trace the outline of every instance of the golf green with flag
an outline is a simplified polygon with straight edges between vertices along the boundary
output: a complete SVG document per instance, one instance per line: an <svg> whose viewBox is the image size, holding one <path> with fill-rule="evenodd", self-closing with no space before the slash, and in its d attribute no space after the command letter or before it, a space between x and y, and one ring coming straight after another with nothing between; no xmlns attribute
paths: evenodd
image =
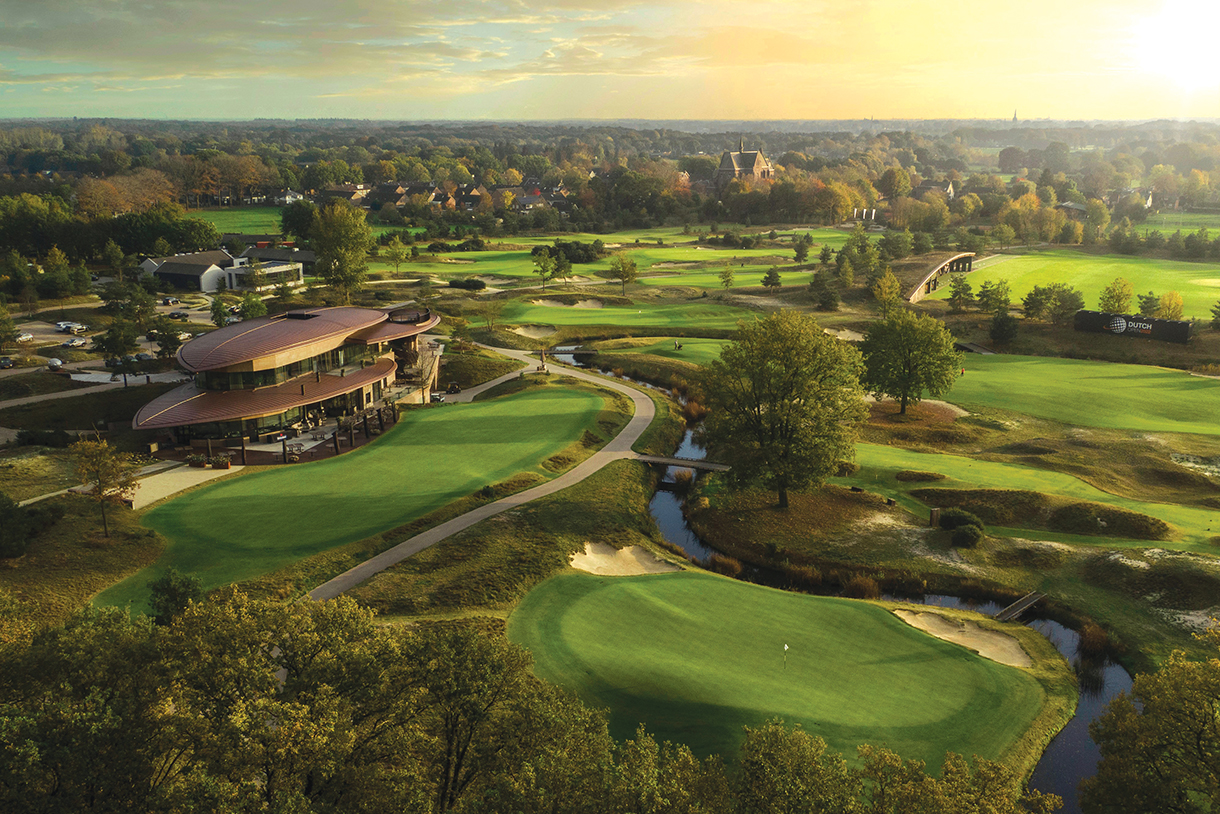
<svg viewBox="0 0 1220 814"><path fill-rule="evenodd" d="M610 708L612 734L629 738L641 721L656 737L688 744L696 753L734 755L745 725L755 726L777 716L825 739L832 748L852 756L860 743L884 744L904 756L939 766L946 751L997 759L1026 731L1040 711L1045 695L1039 681L1023 670L999 664L910 627L883 608L866 602L791 593L704 574L680 573L625 578L566 573L546 581L529 593L509 619L508 636L532 652L539 677L573 690L589 704Z"/></svg>

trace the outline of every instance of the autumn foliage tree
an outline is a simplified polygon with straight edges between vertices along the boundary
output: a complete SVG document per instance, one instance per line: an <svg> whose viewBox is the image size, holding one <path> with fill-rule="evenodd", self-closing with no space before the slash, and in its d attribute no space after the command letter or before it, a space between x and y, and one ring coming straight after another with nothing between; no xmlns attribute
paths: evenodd
<svg viewBox="0 0 1220 814"><path fill-rule="evenodd" d="M130 501L139 485L136 476L139 466L130 454L118 451L103 440L94 441L82 440L70 446L70 450L74 457L77 477L92 488L88 497L99 506L103 527L104 536L109 537L107 514L107 506L113 504L120 505Z"/></svg>

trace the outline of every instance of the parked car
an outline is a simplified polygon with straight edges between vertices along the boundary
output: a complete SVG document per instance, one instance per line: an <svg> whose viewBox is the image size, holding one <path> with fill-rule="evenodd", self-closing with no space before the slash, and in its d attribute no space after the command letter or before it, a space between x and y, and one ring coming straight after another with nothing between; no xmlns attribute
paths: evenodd
<svg viewBox="0 0 1220 814"><path fill-rule="evenodd" d="M145 352L140 353L136 354L135 359L138 361L151 361L156 359L157 357L153 354Z"/></svg>
<svg viewBox="0 0 1220 814"><path fill-rule="evenodd" d="M34 340L34 336L27 332L18 333L15 339L19 343L31 342Z"/></svg>
<svg viewBox="0 0 1220 814"><path fill-rule="evenodd" d="M172 319L183 320L189 320L189 313L185 311L179 310L171 311L168 316Z"/></svg>
<svg viewBox="0 0 1220 814"><path fill-rule="evenodd" d="M55 358L49 358L47 364L48 370L53 371L58 371L62 369L63 365L62 360Z"/></svg>
<svg viewBox="0 0 1220 814"><path fill-rule="evenodd" d="M75 322L69 321L56 323L56 327L59 332L77 334L84 332L88 330L88 326Z"/></svg>
<svg viewBox="0 0 1220 814"><path fill-rule="evenodd" d="M180 304L180 299L173 297L165 297L161 299L161 304L167 306Z"/></svg>
<svg viewBox="0 0 1220 814"><path fill-rule="evenodd" d="M188 341L194 338L194 334L189 332L184 331L177 334L177 339L182 342Z"/></svg>
<svg viewBox="0 0 1220 814"><path fill-rule="evenodd" d="M88 343L87 339L80 337L74 337L61 343L61 346L67 348L78 348L85 347Z"/></svg>
<svg viewBox="0 0 1220 814"><path fill-rule="evenodd" d="M435 392L431 394L430 402L434 403L441 403L445 402L445 394Z"/></svg>
<svg viewBox="0 0 1220 814"><path fill-rule="evenodd" d="M239 317L231 316L225 319L225 324L228 325L239 323L243 320Z"/></svg>
<svg viewBox="0 0 1220 814"><path fill-rule="evenodd" d="M105 367L111 368L115 368L119 367L122 363L121 359L112 357L104 360Z"/></svg>
<svg viewBox="0 0 1220 814"><path fill-rule="evenodd" d="M0 357L0 369L10 369L15 367L15 362L9 357Z"/></svg>

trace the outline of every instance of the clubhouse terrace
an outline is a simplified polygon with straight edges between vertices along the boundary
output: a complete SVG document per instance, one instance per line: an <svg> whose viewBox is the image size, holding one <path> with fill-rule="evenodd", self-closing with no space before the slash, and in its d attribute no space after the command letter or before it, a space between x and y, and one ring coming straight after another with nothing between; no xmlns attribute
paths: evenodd
<svg viewBox="0 0 1220 814"><path fill-rule="evenodd" d="M329 417L354 413L379 401L403 370L415 369L419 354L416 337L437 325L440 318L429 311L399 309L395 311L353 307L318 307L253 319L221 328L184 344L178 354L178 365L194 375L192 382L158 397L139 410L132 422L135 429L165 429L181 444L196 439L247 438L253 440L310 428ZM435 366L421 371L417 384L424 396L435 382Z"/></svg>

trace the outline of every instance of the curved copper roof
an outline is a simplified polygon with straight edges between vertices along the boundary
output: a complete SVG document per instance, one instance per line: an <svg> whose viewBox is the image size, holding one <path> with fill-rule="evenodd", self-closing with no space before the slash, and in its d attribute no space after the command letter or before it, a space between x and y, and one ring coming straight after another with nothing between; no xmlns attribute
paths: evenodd
<svg viewBox="0 0 1220 814"><path fill-rule="evenodd" d="M405 323L390 321L383 322L368 328L363 329L349 337L349 341L362 343L368 345L401 339L422 333L437 325L440 321L439 316L433 314L415 323Z"/></svg>
<svg viewBox="0 0 1220 814"><path fill-rule="evenodd" d="M178 354L179 365L192 372L221 369L303 346L334 339L336 347L352 334L385 321L388 315L383 310L345 306L304 309L273 316L255 318L218 329L183 345Z"/></svg>
<svg viewBox="0 0 1220 814"><path fill-rule="evenodd" d="M326 374L317 378L302 377L280 385L252 390L222 391L199 390L192 382L160 396L142 407L131 422L134 429L158 429L185 425L226 421L278 414L293 408L323 401L358 389L391 375L396 367L394 360L382 357L370 366L343 376Z"/></svg>

